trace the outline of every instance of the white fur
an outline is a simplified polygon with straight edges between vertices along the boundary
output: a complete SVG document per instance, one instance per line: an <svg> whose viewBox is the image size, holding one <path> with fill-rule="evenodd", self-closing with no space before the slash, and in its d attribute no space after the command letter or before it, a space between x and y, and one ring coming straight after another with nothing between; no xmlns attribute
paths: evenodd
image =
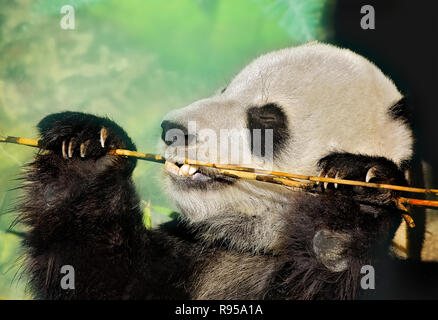
<svg viewBox="0 0 438 320"><path fill-rule="evenodd" d="M342 49L326 44L310 44L269 53L256 59L243 69L231 82L223 93L195 102L187 107L176 110L166 115L165 120L176 122L187 126L187 121L196 121L198 129L207 128L215 130L236 128L243 129L246 125L246 112L248 108L274 102L282 107L288 117L291 137L281 153L272 165L275 170L307 175L318 175L317 161L331 152L336 151L382 156L392 160L397 164L411 158L413 139L408 126L392 118L387 110L403 97L393 83L371 62L347 49ZM257 241L256 250L275 247L276 230L282 226L278 219L280 213L291 208L291 198L286 196L286 190L260 182L239 182L232 186L213 191L199 191L187 189L179 189L167 179L166 189L189 222L210 221L214 226L217 214L241 215L262 217L263 222L258 231L260 235L241 236L249 241ZM241 245L239 241L230 239L241 250L255 246ZM198 148L203 142L197 141ZM206 159L213 162L217 159ZM228 237L235 237L230 233Z"/></svg>

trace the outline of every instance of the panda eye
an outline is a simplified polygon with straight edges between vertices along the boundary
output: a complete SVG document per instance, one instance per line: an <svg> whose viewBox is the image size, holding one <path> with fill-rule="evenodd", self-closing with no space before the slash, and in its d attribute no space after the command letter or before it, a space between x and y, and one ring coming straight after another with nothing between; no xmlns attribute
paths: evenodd
<svg viewBox="0 0 438 320"><path fill-rule="evenodd" d="M247 125L251 132L251 150L255 156L257 152L254 147L255 146L254 135L254 130L258 129L261 130L261 146L259 147L261 156L265 156L265 136L266 130L270 129L273 130L273 147L274 157L278 154L281 148L285 143L289 137L288 119L281 107L274 103L270 103L260 107L252 107L247 110Z"/></svg>
<svg viewBox="0 0 438 320"><path fill-rule="evenodd" d="M275 116L265 115L260 115L259 118L260 120L268 122L275 122L276 118Z"/></svg>
<svg viewBox="0 0 438 320"><path fill-rule="evenodd" d="M287 128L287 118L285 114L281 108L276 104L271 103L265 105L261 107L252 107L248 109L247 114L248 125L249 129L273 129L276 127Z"/></svg>

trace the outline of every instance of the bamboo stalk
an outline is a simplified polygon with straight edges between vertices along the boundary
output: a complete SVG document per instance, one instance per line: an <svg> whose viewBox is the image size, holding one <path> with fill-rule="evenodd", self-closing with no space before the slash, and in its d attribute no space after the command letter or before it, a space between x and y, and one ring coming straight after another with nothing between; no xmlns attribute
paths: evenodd
<svg viewBox="0 0 438 320"><path fill-rule="evenodd" d="M359 181L353 180L329 178L294 174L284 172L272 171L254 168L244 167L234 165L222 164L218 164L195 160L189 159L185 159L185 164L201 166L219 169L238 171L275 176L292 179L317 182L323 182L357 186L395 190L400 191L438 195L438 189L430 189L410 187L385 184L381 184ZM164 157L151 154L147 154L121 149L117 149L109 152L112 154L126 156L132 156L143 160L159 162L165 162ZM156 161L157 157L159 157L160 161ZM422 205L420 201L417 205ZM436 205L438 206L438 201ZM277 180L282 181L284 180Z"/></svg>
<svg viewBox="0 0 438 320"><path fill-rule="evenodd" d="M127 156L136 158L142 160L150 161L160 163L164 163L167 161L166 160L163 156L154 154L144 153L122 149L116 149L108 152L108 154L122 156Z"/></svg>
<svg viewBox="0 0 438 320"><path fill-rule="evenodd" d="M404 204L415 205L433 207L438 207L438 201L425 200L419 199L413 199L409 198L399 197L399 201Z"/></svg>
<svg viewBox="0 0 438 320"><path fill-rule="evenodd" d="M278 184L295 188L307 188L310 186L309 183L301 182L296 181L279 177L266 175L262 175L257 173L240 171L227 169L217 169L219 173L228 176L250 180L254 180L259 181L271 183Z"/></svg>
<svg viewBox="0 0 438 320"><path fill-rule="evenodd" d="M386 189L409 192L431 194L438 195L438 189L430 189L409 187L384 184L379 184L353 180L319 177L295 174L290 173L251 168L225 164L217 164L194 160L186 159L184 163L188 164L213 168L217 169L219 173L226 175L244 179L254 180L278 184L296 188L308 188L310 184L303 181L334 183L357 186ZM122 149L110 150L108 154L132 157L143 160L161 163L165 163L166 159L160 155L139 152ZM398 197L398 204L401 209L406 211L405 204L420 206L438 207L438 201L435 201ZM0 142L11 143L35 147L41 147L40 141L33 139L9 136L7 137L0 137Z"/></svg>
<svg viewBox="0 0 438 320"><path fill-rule="evenodd" d="M401 186L385 184L381 184L359 181L354 180L340 179L321 177L302 175L275 171L271 171L260 169L236 166L234 165L229 165L217 164L193 160L187 159L185 161L186 165L187 164L210 167L218 169L228 169L232 170L250 172L270 175L289 178L291 179L304 180L316 182L321 182L334 183L348 185L369 187L376 188L388 189L393 190L410 192L417 193L422 193L438 195L438 189L430 189Z"/></svg>
<svg viewBox="0 0 438 320"><path fill-rule="evenodd" d="M40 144L39 140L35 139L25 138L9 136L7 137L0 137L0 142L11 143L29 146L35 147L39 147L41 145Z"/></svg>
<svg viewBox="0 0 438 320"><path fill-rule="evenodd" d="M400 191L438 195L438 189L429 189L394 185L373 183L353 180L329 178L295 174L283 172L264 170L262 169L252 168L226 164L218 164L195 160L189 159L185 159L185 164L187 164L208 167L218 169L238 171L275 176L296 180L300 180L316 182L323 182L357 186L395 190ZM165 158L161 156L136 152L122 149L110 150L110 154L135 157L142 160L160 162L165 162Z"/></svg>

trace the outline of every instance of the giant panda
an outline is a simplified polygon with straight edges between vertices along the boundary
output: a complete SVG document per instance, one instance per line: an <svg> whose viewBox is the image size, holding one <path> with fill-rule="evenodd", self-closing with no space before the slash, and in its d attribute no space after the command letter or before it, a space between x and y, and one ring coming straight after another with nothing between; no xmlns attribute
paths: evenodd
<svg viewBox="0 0 438 320"><path fill-rule="evenodd" d="M188 130L189 123L194 121L199 129L207 129L218 134L222 129L271 130L272 147L256 154L252 141L256 135L246 135L239 146L254 155L247 166L279 171L402 185L407 183L405 177L413 152L413 135L403 111L405 100L392 81L371 62L349 50L322 43L315 43L271 52L252 61L223 89L213 95L166 114L161 125L163 130L160 150L168 159L162 173L162 186L181 213L180 219L151 230L144 228L139 198L131 177L137 160L107 154L109 150L120 148L135 150L134 143L120 126L107 118L76 112L65 112L48 115L38 125L42 148L28 168L19 220L29 228L24 243L26 250L26 270L35 298L55 299L329 299L438 297L437 264L398 260L389 250L392 238L401 221L401 214L394 201L398 194L393 191L322 183L304 190L221 175L217 171L183 164L184 154L209 142ZM64 265L73 266L75 273L74 290L63 289L60 283ZM364 266L371 266L375 273L375 283L365 288L361 284ZM215 162L213 149L202 160ZM182 132L182 140L171 136L175 131ZM261 142L270 136L261 134Z"/></svg>

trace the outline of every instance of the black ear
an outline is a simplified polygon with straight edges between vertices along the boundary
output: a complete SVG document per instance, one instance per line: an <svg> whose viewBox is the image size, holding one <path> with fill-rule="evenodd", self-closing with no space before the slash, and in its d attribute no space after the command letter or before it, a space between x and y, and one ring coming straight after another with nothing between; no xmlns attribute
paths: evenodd
<svg viewBox="0 0 438 320"><path fill-rule="evenodd" d="M270 103L260 107L252 107L247 110L247 126L250 130L251 134L251 150L254 155L259 156L268 156L265 151L266 130L272 129L273 133L273 157L277 156L284 145L289 138L290 134L287 117L281 107L274 103ZM253 133L255 129L261 130L261 147L257 146L258 141L254 141ZM259 147L255 148L255 146Z"/></svg>
<svg viewBox="0 0 438 320"><path fill-rule="evenodd" d="M412 111L408 102L408 98L404 97L388 109L391 117L395 120L401 120L409 124L413 123L412 122Z"/></svg>

